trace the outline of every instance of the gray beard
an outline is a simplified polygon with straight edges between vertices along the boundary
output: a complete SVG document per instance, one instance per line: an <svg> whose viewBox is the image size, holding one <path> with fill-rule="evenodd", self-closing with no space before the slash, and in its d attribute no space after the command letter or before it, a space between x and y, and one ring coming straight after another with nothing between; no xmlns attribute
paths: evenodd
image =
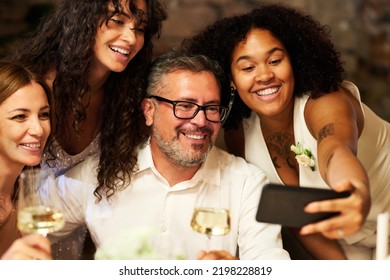
<svg viewBox="0 0 390 280"><path fill-rule="evenodd" d="M197 155L192 155L185 151L182 151L182 147L180 147L180 144L176 138L171 141L166 141L162 139L157 131L153 128L153 136L155 139L158 146L162 152L166 157L168 159L174 164L181 167L191 167L200 166L206 159L208 155L214 144L213 142L210 143L208 149L205 153ZM193 150L201 150L204 145L199 145L193 144L192 147Z"/></svg>

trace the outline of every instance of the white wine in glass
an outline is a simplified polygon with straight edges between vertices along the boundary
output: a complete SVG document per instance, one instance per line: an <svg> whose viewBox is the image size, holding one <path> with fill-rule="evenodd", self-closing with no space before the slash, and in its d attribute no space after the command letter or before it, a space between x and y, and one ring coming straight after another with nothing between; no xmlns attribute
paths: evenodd
<svg viewBox="0 0 390 280"><path fill-rule="evenodd" d="M230 213L229 209L230 199L230 193L228 188L223 188L222 186L210 184L206 184L199 189L196 200L194 210L191 221L191 226L194 231L207 235L207 248L205 248L208 252L210 249L211 236L220 236L228 234L230 231Z"/></svg>
<svg viewBox="0 0 390 280"><path fill-rule="evenodd" d="M224 235L230 232L230 217L228 209L208 208L195 208L191 223L192 228L196 231L203 234L217 236Z"/></svg>
<svg viewBox="0 0 390 280"><path fill-rule="evenodd" d="M19 178L18 216L18 220L17 224L19 229L22 233L38 233L44 236L47 236L47 234L55 232L61 229L65 223L62 212L52 205L43 200L41 187L55 187L54 183L55 181L53 173L49 170L42 170L38 168L31 168L23 171Z"/></svg>

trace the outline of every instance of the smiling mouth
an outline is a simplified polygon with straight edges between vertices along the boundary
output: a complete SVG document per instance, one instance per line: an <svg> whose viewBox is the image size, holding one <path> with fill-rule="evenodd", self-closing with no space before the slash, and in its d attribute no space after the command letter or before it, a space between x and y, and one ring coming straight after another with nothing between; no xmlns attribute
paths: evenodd
<svg viewBox="0 0 390 280"><path fill-rule="evenodd" d="M279 91L279 87L272 87L274 88L269 88L262 90L256 91L256 94L259 96L266 96L274 94Z"/></svg>
<svg viewBox="0 0 390 280"><path fill-rule="evenodd" d="M129 56L130 52L124 49L116 47L110 46L110 49L115 52L126 56Z"/></svg>
<svg viewBox="0 0 390 280"><path fill-rule="evenodd" d="M199 135L189 134L184 134L186 137L192 139L197 140L201 140L205 138L207 136L203 135Z"/></svg>
<svg viewBox="0 0 390 280"><path fill-rule="evenodd" d="M41 144L39 143L32 143L28 144L19 144L22 146L35 149L39 149L41 146Z"/></svg>

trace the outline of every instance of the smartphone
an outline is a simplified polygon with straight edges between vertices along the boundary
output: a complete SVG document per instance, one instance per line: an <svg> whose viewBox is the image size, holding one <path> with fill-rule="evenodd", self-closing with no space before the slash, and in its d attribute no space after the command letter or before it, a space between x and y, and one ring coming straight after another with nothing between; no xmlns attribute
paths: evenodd
<svg viewBox="0 0 390 280"><path fill-rule="evenodd" d="M290 186L271 183L265 185L262 191L256 217L256 221L266 223L279 224L283 226L290 227L299 228L305 225L323 220L339 214L339 212L306 213L303 208L310 202L332 199L343 198L350 196L350 192L338 192L328 189L322 189L307 187Z"/></svg>

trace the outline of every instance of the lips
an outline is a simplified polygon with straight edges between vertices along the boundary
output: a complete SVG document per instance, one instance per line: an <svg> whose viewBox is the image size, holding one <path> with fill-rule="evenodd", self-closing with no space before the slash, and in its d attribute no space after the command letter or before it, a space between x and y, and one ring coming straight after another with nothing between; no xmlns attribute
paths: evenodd
<svg viewBox="0 0 390 280"><path fill-rule="evenodd" d="M40 143L21 143L23 144L19 144L22 146L34 149L40 149L41 145Z"/></svg>
<svg viewBox="0 0 390 280"><path fill-rule="evenodd" d="M41 153L41 148L42 146L40 142L35 142L33 143L20 143L20 146L27 151L33 153Z"/></svg>
<svg viewBox="0 0 390 280"><path fill-rule="evenodd" d="M126 56L129 56L130 52L130 51L127 50L119 47L111 46L110 45L110 49L113 51Z"/></svg>

